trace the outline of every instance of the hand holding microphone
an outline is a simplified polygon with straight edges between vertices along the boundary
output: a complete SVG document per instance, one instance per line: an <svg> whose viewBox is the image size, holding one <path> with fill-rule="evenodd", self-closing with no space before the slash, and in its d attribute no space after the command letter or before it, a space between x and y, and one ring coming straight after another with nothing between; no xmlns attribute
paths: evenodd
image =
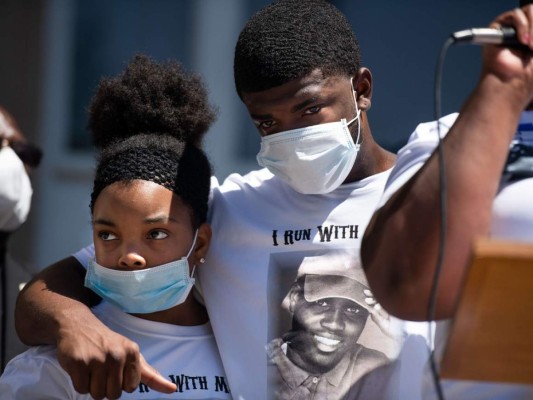
<svg viewBox="0 0 533 400"><path fill-rule="evenodd" d="M515 28L509 27L502 27L500 28L473 28L455 32L451 35L456 43L473 44L484 45L488 44L497 45L501 45L507 47L516 47L527 51L527 46L519 42Z"/></svg>
<svg viewBox="0 0 533 400"><path fill-rule="evenodd" d="M523 51L531 51L530 47L531 43L527 45L518 39L517 34L517 30L514 26L518 22L527 22L523 17L517 17L518 13L526 14L518 8L501 16L500 28L475 28L463 30L452 33L452 38L456 44L499 45L506 47L516 48ZM524 7L533 3L533 0L519 0L520 7ZM531 33L525 37L529 37L529 43L531 40Z"/></svg>
<svg viewBox="0 0 533 400"><path fill-rule="evenodd" d="M502 84L500 91L507 88L510 96L515 97L513 101L524 102L524 108L533 101L533 4L525 5L533 1L522 1L522 8L517 8L506 12L495 18L489 28L475 28L463 30L452 33L449 41L458 44L468 44L487 45L483 51L483 74L481 79L492 77ZM501 92L497 95L501 98Z"/></svg>

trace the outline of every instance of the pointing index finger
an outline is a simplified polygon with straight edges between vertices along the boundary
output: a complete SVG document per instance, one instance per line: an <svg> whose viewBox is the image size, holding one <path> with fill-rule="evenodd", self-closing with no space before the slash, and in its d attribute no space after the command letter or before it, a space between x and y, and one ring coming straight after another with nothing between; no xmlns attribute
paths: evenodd
<svg viewBox="0 0 533 400"><path fill-rule="evenodd" d="M166 393L172 393L177 390L177 386L173 383L162 376L157 370L147 363L145 359L141 356L140 362L141 368L141 382L145 384L150 388L159 392Z"/></svg>

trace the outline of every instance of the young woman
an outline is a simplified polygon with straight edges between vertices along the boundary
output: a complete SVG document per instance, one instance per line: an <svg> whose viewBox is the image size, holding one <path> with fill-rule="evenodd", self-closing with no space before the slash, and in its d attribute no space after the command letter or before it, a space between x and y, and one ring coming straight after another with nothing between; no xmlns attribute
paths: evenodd
<svg viewBox="0 0 533 400"><path fill-rule="evenodd" d="M102 147L94 182L90 206L92 218L95 257L90 260L84 284L104 300L92 310L102 323L137 343L145 359L169 380L166 394L156 392L144 384L129 389L132 393L117 393L117 397L139 399L185 398L192 399L230 399L229 388L204 306L198 300L193 289L197 269L204 263L211 236L211 227L206 223L211 171L209 161L199 145L215 114L208 104L202 84L196 77L186 74L178 63L159 64L138 55L118 78L101 82L92 104L90 125L96 144ZM55 346L38 346L11 360L0 380L0 399L22 399L37 398L44 392L49 399L89 399L89 395L79 394L57 358ZM136 114L126 126L120 123L134 108ZM116 376L120 388L123 376ZM77 257L82 261L86 255L79 253ZM190 102L194 103L194 111L189 110Z"/></svg>

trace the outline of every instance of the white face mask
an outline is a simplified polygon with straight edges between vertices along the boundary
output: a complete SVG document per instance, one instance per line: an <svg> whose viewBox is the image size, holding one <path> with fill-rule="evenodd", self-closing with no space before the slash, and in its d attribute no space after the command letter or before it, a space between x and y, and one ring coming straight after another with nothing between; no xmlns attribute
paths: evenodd
<svg viewBox="0 0 533 400"><path fill-rule="evenodd" d="M2 147L0 146L0 231L13 231L19 227L26 219L30 210L32 195L33 192L30 180L23 163L10 146Z"/></svg>
<svg viewBox="0 0 533 400"><path fill-rule="evenodd" d="M339 187L344 181L350 172L353 166L360 147L360 122L357 127L357 138L355 144L348 128L350 124L359 119L360 113L356 101L355 92L352 87L356 115L349 123L344 119L338 122L327 123L286 131L263 137L261 141L261 149L257 156L258 163L291 186L295 190L304 194L322 194L331 192Z"/></svg>
<svg viewBox="0 0 533 400"><path fill-rule="evenodd" d="M187 255L178 260L165 264L140 270L125 271L106 268L90 260L85 279L85 286L92 290L105 300L128 313L144 314L169 309L184 302L195 282L194 276L194 267L190 277L188 258L193 251L197 235L196 231L193 243Z"/></svg>

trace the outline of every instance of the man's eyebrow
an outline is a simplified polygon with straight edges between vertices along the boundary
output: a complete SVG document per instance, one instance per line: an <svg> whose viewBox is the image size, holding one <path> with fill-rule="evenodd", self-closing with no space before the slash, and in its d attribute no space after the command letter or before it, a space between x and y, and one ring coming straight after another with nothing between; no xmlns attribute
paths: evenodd
<svg viewBox="0 0 533 400"><path fill-rule="evenodd" d="M265 120L273 118L271 114L259 114L251 113L250 116L252 119L257 120Z"/></svg>
<svg viewBox="0 0 533 400"><path fill-rule="evenodd" d="M298 112L312 104L314 104L318 99L317 95L313 97L309 98L291 107L291 113L293 113ZM259 114L251 113L250 115L252 119L261 120L265 120L272 119L272 114Z"/></svg>
<svg viewBox="0 0 533 400"><path fill-rule="evenodd" d="M316 102L318 98L316 96L305 100L302 102L293 106L291 109L291 112L294 113L302 110L303 109Z"/></svg>

